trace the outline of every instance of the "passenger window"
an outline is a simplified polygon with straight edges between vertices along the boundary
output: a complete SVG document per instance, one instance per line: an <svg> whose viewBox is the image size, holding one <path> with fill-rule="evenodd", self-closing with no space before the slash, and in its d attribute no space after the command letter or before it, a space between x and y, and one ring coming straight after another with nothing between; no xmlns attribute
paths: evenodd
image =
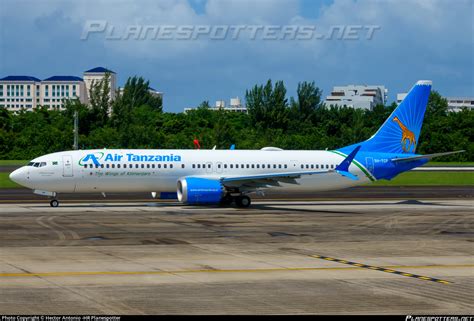
<svg viewBox="0 0 474 321"><path fill-rule="evenodd" d="M139 165L137 164L135 164L135 168L139 168Z"/></svg>
<svg viewBox="0 0 474 321"><path fill-rule="evenodd" d="M121 164L117 164L117 168L121 168Z"/></svg>
<svg viewBox="0 0 474 321"><path fill-rule="evenodd" d="M287 164L285 164L284 166L285 170L287 168Z"/></svg>
<svg viewBox="0 0 474 321"><path fill-rule="evenodd" d="M173 168L173 164L170 164L170 168Z"/></svg>
<svg viewBox="0 0 474 321"><path fill-rule="evenodd" d="M221 164L218 164L218 168L221 168Z"/></svg>
<svg viewBox="0 0 474 321"><path fill-rule="evenodd" d="M192 164L192 168L194 169L195 168L195 164Z"/></svg>
<svg viewBox="0 0 474 321"><path fill-rule="evenodd" d="M246 164L246 168L250 168L250 164Z"/></svg>
<svg viewBox="0 0 474 321"><path fill-rule="evenodd" d="M326 165L326 169L329 169L329 165L327 163Z"/></svg>
<svg viewBox="0 0 474 321"><path fill-rule="evenodd" d="M110 165L113 167L111 168L115 168L115 164Z"/></svg>
<svg viewBox="0 0 474 321"><path fill-rule="evenodd" d="M161 168L161 164L157 164L157 168L160 169Z"/></svg>
<svg viewBox="0 0 474 321"><path fill-rule="evenodd" d="M147 164L146 167L149 168L150 168L150 164Z"/></svg>
<svg viewBox="0 0 474 321"><path fill-rule="evenodd" d="M254 163L253 165L252 163L251 168L254 169L255 167Z"/></svg>
<svg viewBox="0 0 474 321"><path fill-rule="evenodd" d="M208 164L208 168L211 168L211 164Z"/></svg>
<svg viewBox="0 0 474 321"><path fill-rule="evenodd" d="M261 167L260 166L259 164L256 164L256 167L257 169Z"/></svg>
<svg viewBox="0 0 474 321"><path fill-rule="evenodd" d="M236 163L235 168L239 168L239 164L237 164Z"/></svg>
<svg viewBox="0 0 474 321"><path fill-rule="evenodd" d="M96 163L95 168L99 168L99 164L98 166Z"/></svg>
<svg viewBox="0 0 474 321"><path fill-rule="evenodd" d="M103 168L104 168L104 164L101 164L100 167Z"/></svg>
<svg viewBox="0 0 474 321"><path fill-rule="evenodd" d="M183 168L185 168L185 164L181 164L181 168L185 169Z"/></svg>
<svg viewBox="0 0 474 321"><path fill-rule="evenodd" d="M230 164L230 168L232 169L233 168L233 164Z"/></svg>
<svg viewBox="0 0 474 321"><path fill-rule="evenodd" d="M201 165L199 164L197 164L197 168L200 168Z"/></svg>
<svg viewBox="0 0 474 321"><path fill-rule="evenodd" d="M227 168L227 164L224 164L224 168L226 169Z"/></svg>
<svg viewBox="0 0 474 321"><path fill-rule="evenodd" d="M167 168L167 164L163 164L163 168Z"/></svg>
<svg viewBox="0 0 474 321"><path fill-rule="evenodd" d="M155 164L153 164L151 165L153 169L155 168Z"/></svg>
<svg viewBox="0 0 474 321"><path fill-rule="evenodd" d="M281 163L280 165L279 163L278 168L281 169L282 167Z"/></svg>
<svg viewBox="0 0 474 321"><path fill-rule="evenodd" d="M320 168L319 167L318 163L317 165L316 163L316 169Z"/></svg>

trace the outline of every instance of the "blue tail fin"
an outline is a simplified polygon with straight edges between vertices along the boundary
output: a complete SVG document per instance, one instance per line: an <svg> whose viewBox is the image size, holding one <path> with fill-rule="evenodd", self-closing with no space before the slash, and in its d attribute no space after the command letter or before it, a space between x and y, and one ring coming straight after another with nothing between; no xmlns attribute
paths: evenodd
<svg viewBox="0 0 474 321"><path fill-rule="evenodd" d="M407 153L411 154L415 153L421 129L426 108L431 89L431 81L421 80L414 85L405 98L373 136L364 142L345 147L341 149L342 152L347 151L352 151L356 145L361 145L361 151L369 152L402 153Z"/></svg>

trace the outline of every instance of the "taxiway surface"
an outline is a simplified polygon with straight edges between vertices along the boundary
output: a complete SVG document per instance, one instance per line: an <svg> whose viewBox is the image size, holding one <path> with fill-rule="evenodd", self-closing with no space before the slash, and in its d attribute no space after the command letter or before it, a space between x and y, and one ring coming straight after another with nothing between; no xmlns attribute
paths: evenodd
<svg viewBox="0 0 474 321"><path fill-rule="evenodd" d="M176 203L68 203L53 209L46 202L25 204L0 204L0 314L249 314L360 313L443 314L472 313L474 309L474 287L473 206L472 199L449 200L321 201L256 201L250 209L186 207Z"/></svg>

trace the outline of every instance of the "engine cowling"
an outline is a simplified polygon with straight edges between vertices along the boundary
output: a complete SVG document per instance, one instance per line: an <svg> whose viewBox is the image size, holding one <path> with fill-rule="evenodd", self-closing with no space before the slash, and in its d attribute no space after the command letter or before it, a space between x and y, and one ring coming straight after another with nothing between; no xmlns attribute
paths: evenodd
<svg viewBox="0 0 474 321"><path fill-rule="evenodd" d="M183 178L180 178L177 183L177 193L178 201L189 204L218 204L221 200L224 194L224 188L219 180L207 179L203 178L191 177L187 177Z"/></svg>

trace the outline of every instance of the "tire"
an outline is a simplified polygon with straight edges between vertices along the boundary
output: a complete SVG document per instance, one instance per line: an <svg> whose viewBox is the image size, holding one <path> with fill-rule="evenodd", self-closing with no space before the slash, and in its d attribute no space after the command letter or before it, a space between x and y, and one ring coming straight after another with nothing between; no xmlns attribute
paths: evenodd
<svg viewBox="0 0 474 321"><path fill-rule="evenodd" d="M240 196L236 199L236 203L238 207L244 208L248 208L251 204L251 199L247 196Z"/></svg>
<svg viewBox="0 0 474 321"><path fill-rule="evenodd" d="M50 201L50 206L53 207L58 207L59 205L59 204L58 200L54 199Z"/></svg>

